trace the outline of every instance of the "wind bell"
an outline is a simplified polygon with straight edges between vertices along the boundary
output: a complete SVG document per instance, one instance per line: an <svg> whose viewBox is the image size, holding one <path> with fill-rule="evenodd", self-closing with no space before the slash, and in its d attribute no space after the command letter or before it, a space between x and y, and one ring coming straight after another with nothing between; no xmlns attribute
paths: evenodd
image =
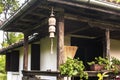
<svg viewBox="0 0 120 80"><path fill-rule="evenodd" d="M49 36L51 40L51 54L53 54L53 38L55 37L56 27L55 29L56 24L56 20L54 15L53 12L53 8L52 8L50 17L48 21L49 27L49 31L50 35Z"/></svg>

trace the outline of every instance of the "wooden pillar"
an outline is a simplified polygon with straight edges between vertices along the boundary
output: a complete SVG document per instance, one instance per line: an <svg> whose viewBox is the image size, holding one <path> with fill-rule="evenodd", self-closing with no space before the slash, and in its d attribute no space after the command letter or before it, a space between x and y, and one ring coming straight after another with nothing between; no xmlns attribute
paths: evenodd
<svg viewBox="0 0 120 80"><path fill-rule="evenodd" d="M110 58L110 30L108 29L107 28L105 33L106 39L106 57Z"/></svg>
<svg viewBox="0 0 120 80"><path fill-rule="evenodd" d="M24 34L24 57L23 66L23 70L28 70L28 35L26 34Z"/></svg>
<svg viewBox="0 0 120 80"><path fill-rule="evenodd" d="M64 61L64 18L63 14L60 14L58 18L58 22L57 31L57 69L59 69L60 63L61 65Z"/></svg>

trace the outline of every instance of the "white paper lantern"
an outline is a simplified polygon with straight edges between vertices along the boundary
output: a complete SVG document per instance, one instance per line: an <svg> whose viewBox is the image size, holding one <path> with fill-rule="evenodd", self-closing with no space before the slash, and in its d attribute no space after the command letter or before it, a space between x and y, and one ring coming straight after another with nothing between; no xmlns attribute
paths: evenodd
<svg viewBox="0 0 120 80"><path fill-rule="evenodd" d="M54 16L51 16L48 21L50 27L51 26L55 26L56 24L56 20Z"/></svg>
<svg viewBox="0 0 120 80"><path fill-rule="evenodd" d="M55 26L49 26L49 30L50 34L51 32L55 32L56 30Z"/></svg>
<svg viewBox="0 0 120 80"><path fill-rule="evenodd" d="M55 36L54 33L51 32L49 37L52 38L56 37Z"/></svg>

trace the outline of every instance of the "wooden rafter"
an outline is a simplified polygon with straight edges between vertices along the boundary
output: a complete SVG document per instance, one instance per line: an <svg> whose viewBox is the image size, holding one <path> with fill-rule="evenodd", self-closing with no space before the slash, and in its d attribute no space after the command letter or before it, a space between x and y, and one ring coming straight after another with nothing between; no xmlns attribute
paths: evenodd
<svg viewBox="0 0 120 80"><path fill-rule="evenodd" d="M44 18L46 19L42 20L39 24L36 25L35 24L33 28L29 28L29 29L22 31L24 32L28 32L29 34L29 35L35 32L41 30L37 28L39 28L42 27L40 28L44 27L45 24L47 24L48 19Z"/></svg>
<svg viewBox="0 0 120 80"><path fill-rule="evenodd" d="M27 22L35 23L39 21L37 20L32 19L31 21L31 19L23 18L21 19L20 20L20 21Z"/></svg>
<svg viewBox="0 0 120 80"><path fill-rule="evenodd" d="M87 23L97 27L98 26L102 26L107 27L111 28L109 27L114 28L112 27L119 29L120 29L120 24L112 22L104 21L96 19L84 17L79 15L67 14L65 14L65 18L67 19L74 20L82 22L87 22Z"/></svg>
<svg viewBox="0 0 120 80"><path fill-rule="evenodd" d="M46 16L40 13L31 12L30 14L29 12L29 14L40 17L46 17Z"/></svg>

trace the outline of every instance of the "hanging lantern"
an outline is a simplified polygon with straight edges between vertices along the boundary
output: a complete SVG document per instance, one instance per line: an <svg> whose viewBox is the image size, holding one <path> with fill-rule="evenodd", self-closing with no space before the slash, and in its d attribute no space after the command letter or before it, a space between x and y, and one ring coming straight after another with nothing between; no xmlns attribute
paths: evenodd
<svg viewBox="0 0 120 80"><path fill-rule="evenodd" d="M54 38L54 34L56 30L55 27L56 26L50 26L49 29L50 36L48 37L53 38Z"/></svg>
<svg viewBox="0 0 120 80"><path fill-rule="evenodd" d="M50 16L49 21L48 19L49 26L53 25L54 27L56 24L56 20L53 14L53 12Z"/></svg>
<svg viewBox="0 0 120 80"><path fill-rule="evenodd" d="M51 39L51 54L53 54L53 39L55 36L56 27L55 29L56 24L56 20L53 13L53 9L52 7L50 18L48 19L49 31L50 35L49 36Z"/></svg>
<svg viewBox="0 0 120 80"><path fill-rule="evenodd" d="M53 13L53 8L52 8L50 17L48 21L50 27L51 26L55 26L56 24L56 20Z"/></svg>

